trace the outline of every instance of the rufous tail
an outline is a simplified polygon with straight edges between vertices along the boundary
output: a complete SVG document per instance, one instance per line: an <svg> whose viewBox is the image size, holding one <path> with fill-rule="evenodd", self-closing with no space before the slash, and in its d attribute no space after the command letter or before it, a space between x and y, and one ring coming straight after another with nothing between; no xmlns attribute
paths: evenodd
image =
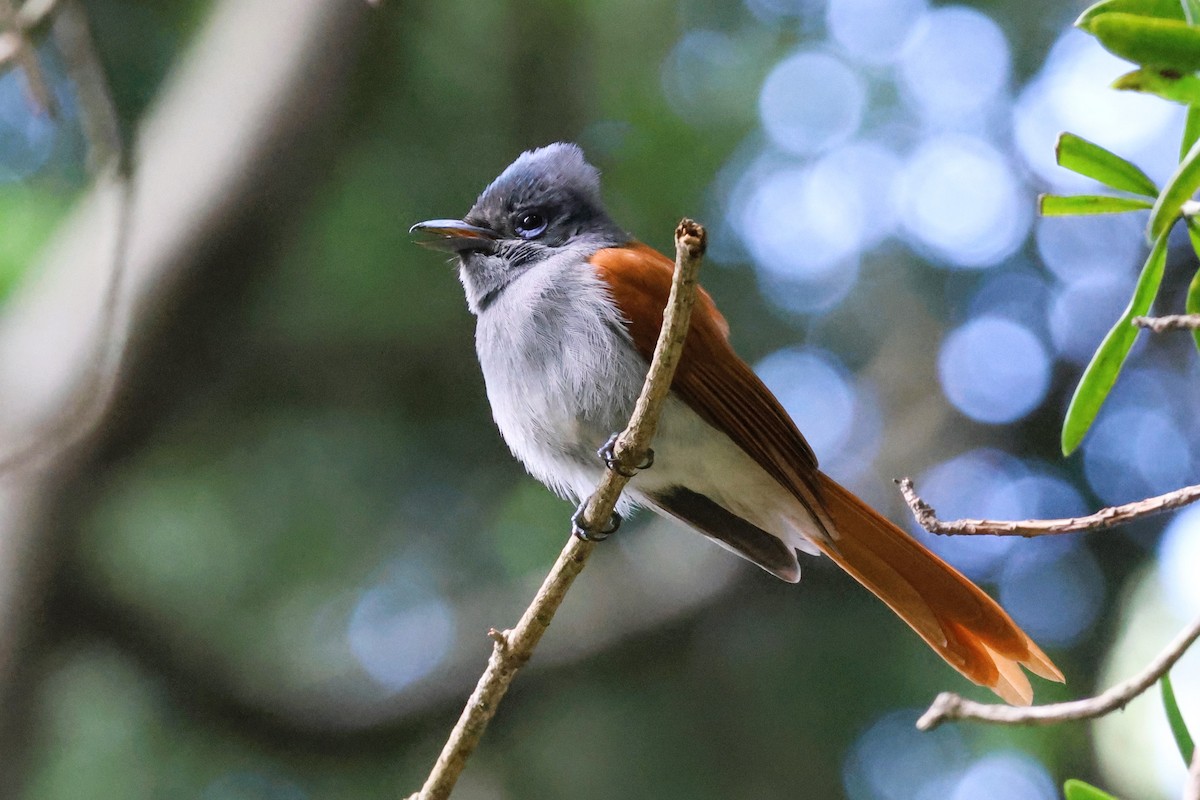
<svg viewBox="0 0 1200 800"><path fill-rule="evenodd" d="M991 597L945 562L838 483L824 474L820 475L824 503L835 530L833 543L816 542L825 554L878 597L917 632L942 658L973 682L989 688L1011 705L1030 705L1034 692L1021 666L1046 679L1063 682L1063 674Z"/></svg>

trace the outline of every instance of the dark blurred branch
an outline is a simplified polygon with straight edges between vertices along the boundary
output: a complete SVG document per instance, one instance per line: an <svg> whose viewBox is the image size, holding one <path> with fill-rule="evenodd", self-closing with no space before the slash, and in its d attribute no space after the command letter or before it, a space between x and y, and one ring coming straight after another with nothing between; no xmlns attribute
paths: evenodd
<svg viewBox="0 0 1200 800"><path fill-rule="evenodd" d="M517 672L529 660L578 574L582 571L597 543L572 536L521 619L512 630L489 632L495 643L489 662L421 791L411 796L415 800L443 800L449 796ZM587 502L581 527L596 531L608 524L621 493L639 465L644 463L686 338L696 287L696 276L705 248L705 230L695 222L684 219L675 230L676 262L674 279L651 366L627 428L619 437L615 445L616 468L607 470L597 490Z"/></svg>
<svg viewBox="0 0 1200 800"><path fill-rule="evenodd" d="M911 479L906 477L896 481L904 498L917 522L930 533L941 535L985 535L1034 537L1108 528L1188 505L1200 499L1200 485L1187 486L1168 493L1118 506L1107 507L1087 516L1059 519L1010 521L1001 520L963 519L948 521L939 520L934 509L917 495Z"/></svg>
<svg viewBox="0 0 1200 800"><path fill-rule="evenodd" d="M60 0L25 0L16 14L16 20L17 28L24 32L31 32L35 31L50 19L60 4Z"/></svg>
<svg viewBox="0 0 1200 800"><path fill-rule="evenodd" d="M132 166L107 78L99 58L84 9L77 0L61 2L43 2L38 10L42 15L32 22L39 23L54 11L52 33L65 64L66 74L75 92L87 149L88 168L98 183L108 184L116 196L113 244L100 304L101 308L92 356L85 361L79 389L57 414L24 434L24 442L0 452L0 474L22 467L46 463L87 435L99 422L116 386L125 337L119 324L120 301L132 224L133 190Z"/></svg>
<svg viewBox="0 0 1200 800"><path fill-rule="evenodd" d="M1195 330L1200 329L1200 314L1186 314L1182 315L1168 315L1160 317L1154 317L1136 316L1130 322L1135 326L1148 329L1155 333L1160 333L1170 330Z"/></svg>
<svg viewBox="0 0 1200 800"><path fill-rule="evenodd" d="M304 210L305 189L313 184L317 151L328 147L332 124L344 101L348 70L355 64L357 35L366 16L363 4L288 0L286 21L280 22L280 0L227 0L213 5L207 24L169 79L151 111L139 122L136 151L137 183L129 213L136 221L123 248L113 225L123 201L119 185L100 180L81 198L0 312L0 439L23 438L45 419L61 419L65 408L88 407L96 349L106 315L98 300L111 290L113 251L125 250L120 319L129 319L129 343L114 391L118 402L103 404L95 431L54 461L52 469L11 471L0 478L0 763L0 797L20 796L25 767L21 754L30 746L31 704L38 695L36 662L48 635L43 603L77 526L67 521L79 508L81 475L96 464L114 431L141 424L134 398L145 400L148 386L195 348L198 335L209 334L210 318L192 307L206 292L227 305L246 284L251 270L230 270L240 256L264 265L269 260L258 251ZM85 110L87 86L79 86L81 115ZM96 116L94 130L104 130L106 123Z"/></svg>
<svg viewBox="0 0 1200 800"><path fill-rule="evenodd" d="M1024 707L978 703L949 692L941 693L917 722L918 729L928 731L948 720L974 720L1004 725L1044 725L1099 717L1121 708L1155 684L1179 659L1200 636L1200 617L1182 631L1143 671L1097 696L1074 701L1040 706Z"/></svg>
<svg viewBox="0 0 1200 800"><path fill-rule="evenodd" d="M24 737L20 710L5 697L30 697L39 673L27 665L65 636L85 630L111 644L168 687L185 713L236 726L267 745L319 753L383 747L429 714L459 708L478 680L481 642L467 633L457 637L440 670L401 692L387 692L351 669L333 686L261 679L189 629L119 601L103 585L65 575L57 565L67 555L96 483L181 403L194 402L198 390L210 386L213 354L239 336L240 297L276 263L279 236L286 235L324 179L312 174L314 146L325 164L342 103L359 55L356 37L371 14L365 3L327 4L322 0L288 0L287 26L275 24L280 0L230 0L219 3L130 140L137 177L121 301L122 362L111 403L95 406L102 417L92 433L52 462L53 469L12 470L0 476L0 763L13 764L5 749ZM97 181L58 230L27 278L0 307L0 442L24 442L48 420L87 403L86 377L94 368L119 199L110 180ZM741 564L694 537L681 537L686 557L707 580L672 584L646 580L670 557L646 544L655 538L647 533L590 565L593 578L572 588L576 609L549 640L542 639L531 672L563 668L687 615L734 586ZM518 585L488 585L456 597L454 611L461 631L486 630L496 620L518 616L530 600ZM255 369L292 383L313 370L285 346L257 351ZM421 367L441 354L421 356L406 342L375 356L384 370L401 363L413 386L425 383ZM347 370L346 353L338 343L325 354ZM660 530L675 524L655 516L647 523ZM217 108L223 124L206 129Z"/></svg>
<svg viewBox="0 0 1200 800"><path fill-rule="evenodd" d="M79 0L65 0L52 6L59 9L53 19L52 34L64 63L66 75L72 86L79 106L81 122L87 146L88 169L95 176L108 169L114 169L119 179L128 179L131 168L129 150L121 131L119 116L113 99L113 95L94 41L86 12Z"/></svg>

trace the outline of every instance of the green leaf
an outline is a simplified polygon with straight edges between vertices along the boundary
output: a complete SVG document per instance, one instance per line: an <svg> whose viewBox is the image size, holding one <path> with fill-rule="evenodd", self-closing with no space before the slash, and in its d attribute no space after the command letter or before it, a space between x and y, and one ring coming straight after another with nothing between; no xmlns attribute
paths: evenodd
<svg viewBox="0 0 1200 800"><path fill-rule="evenodd" d="M1189 285L1185 303L1185 310L1187 314L1200 314L1200 271L1198 269ZM1191 331L1198 350L1200 350L1200 329Z"/></svg>
<svg viewBox="0 0 1200 800"><path fill-rule="evenodd" d="M1061 166L1117 189L1144 195L1153 198L1158 196L1158 189L1152 180L1139 168L1127 160L1096 144L1073 134L1064 132L1059 135L1055 150L1057 163Z"/></svg>
<svg viewBox="0 0 1200 800"><path fill-rule="evenodd" d="M1182 0L1181 4L1185 19L1185 21L1192 25L1200 25L1200 0Z"/></svg>
<svg viewBox="0 0 1200 800"><path fill-rule="evenodd" d="M1156 240L1139 277L1132 297L1122 316L1107 334L1089 363L1072 397L1063 425L1061 444L1064 456L1069 455L1079 446L1116 381L1125 360L1139 332L1131 323L1133 317L1147 315L1157 293L1165 267L1168 235L1164 233Z"/></svg>
<svg viewBox="0 0 1200 800"><path fill-rule="evenodd" d="M33 188L17 183L0 183L0 293L1 302L31 266L40 249L50 237L55 228L66 212L67 204L64 198L49 191Z"/></svg>
<svg viewBox="0 0 1200 800"><path fill-rule="evenodd" d="M1094 18L1107 13L1127 13L1145 16L1185 21L1185 12L1178 0L1103 0L1086 9L1074 23L1076 27L1085 28Z"/></svg>
<svg viewBox="0 0 1200 800"><path fill-rule="evenodd" d="M1116 797L1079 779L1068 779L1064 784L1064 794L1065 800L1117 800Z"/></svg>
<svg viewBox="0 0 1200 800"><path fill-rule="evenodd" d="M1190 199L1200 187L1200 141L1196 141L1183 158L1157 198L1148 223L1148 238L1153 241L1170 228L1179 217L1184 202Z"/></svg>
<svg viewBox="0 0 1200 800"><path fill-rule="evenodd" d="M1131 198L1100 195L1087 195L1065 196L1043 194L1038 196L1038 212L1043 216L1062 216L1119 213L1152 208L1152 202L1138 198Z"/></svg>
<svg viewBox="0 0 1200 800"><path fill-rule="evenodd" d="M1189 314L1200 314L1200 269L1194 276L1189 286L1185 302L1185 311ZM1195 224L1189 221L1188 230L1190 240L1198 258L1200 258L1200 231ZM1193 330L1192 334L1198 350L1200 350L1200 330Z"/></svg>
<svg viewBox="0 0 1200 800"><path fill-rule="evenodd" d="M1165 672L1159 681L1163 704L1177 746L1186 766L1191 764L1194 752L1194 743L1177 704L1169 674Z"/></svg>
<svg viewBox="0 0 1200 800"><path fill-rule="evenodd" d="M1115 12L1101 14L1088 20L1080 27L1097 38L1101 45L1116 55L1135 63L1184 72L1193 72L1200 68L1200 27L1192 26L1181 20L1157 18L1126 13Z"/></svg>
<svg viewBox="0 0 1200 800"><path fill-rule="evenodd" d="M1180 160L1182 160L1198 139L1200 141L1200 105L1193 105L1188 108L1186 118L1184 132L1181 144L1180 155Z"/></svg>
<svg viewBox="0 0 1200 800"><path fill-rule="evenodd" d="M1116 79L1111 85L1113 89L1135 91L1157 95L1167 100L1187 105L1200 103L1200 77L1190 74L1183 74L1144 67L1125 74Z"/></svg>

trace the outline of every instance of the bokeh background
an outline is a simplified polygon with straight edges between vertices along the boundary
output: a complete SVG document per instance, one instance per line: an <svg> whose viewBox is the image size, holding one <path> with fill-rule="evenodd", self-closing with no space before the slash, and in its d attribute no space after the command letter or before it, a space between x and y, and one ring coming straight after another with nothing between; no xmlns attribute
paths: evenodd
<svg viewBox="0 0 1200 800"><path fill-rule="evenodd" d="M1176 159L1183 114L1174 105L1105 88L1126 67L1070 25L1082 2L935 4L920 0L711 0L443 1L183 0L174 3L84 2L137 166L127 281L130 343L114 396L96 432L56 462L0 478L0 791L30 800L189 797L217 800L402 797L420 786L491 648L485 630L513 623L564 540L570 508L523 474L494 431L472 350L472 324L452 268L408 241L412 221L463 214L486 183L522 150L559 139L578 141L600 169L612 215L640 238L665 250L679 216L704 220L713 242L703 279L732 324L734 344L786 404L829 472L899 520L907 519L890 479L909 474L943 518L1068 516L1200 481L1197 353L1188 335L1144 336L1083 449L1069 460L1058 455L1058 425L1081 368L1126 301L1145 250L1139 216L1036 220L1035 192L1093 189L1053 164L1054 135L1068 129L1132 159L1161 182ZM801 585L789 586L668 523L641 516L600 549L494 722L456 798L1055 798L1064 779L1078 776L1128 798L1177 797L1184 771L1154 696L1101 723L1019 731L956 724L922 735L912 722L940 689L989 698L959 678L873 598L828 564L809 562ZM0 418L13 427L70 396L94 331L114 214L84 169L85 141L62 54L49 39L38 50L63 109L56 119L36 112L19 71L0 77ZM1200 509L1095 534L1039 540L956 538L928 542L995 594L1068 674L1067 686L1037 684L1039 701L1084 697L1134 672L1200 609ZM1176 313L1196 261L1182 241L1172 248L1161 310ZM1183 713L1200 722L1200 656L1192 653L1174 672Z"/></svg>

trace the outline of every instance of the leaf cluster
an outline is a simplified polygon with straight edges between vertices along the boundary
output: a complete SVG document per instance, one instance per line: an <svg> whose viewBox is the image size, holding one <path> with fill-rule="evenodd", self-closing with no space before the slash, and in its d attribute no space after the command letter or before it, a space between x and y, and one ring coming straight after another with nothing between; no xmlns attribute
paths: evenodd
<svg viewBox="0 0 1200 800"><path fill-rule="evenodd" d="M1134 164L1099 145L1067 132L1060 135L1056 148L1057 163L1123 194L1044 195L1039 198L1039 212L1046 216L1102 214L1146 210L1150 212L1145 234L1151 247L1127 307L1097 348L1074 393L1063 424L1060 447L1067 456L1079 446L1113 387L1139 332L1131 320L1148 313L1158 293L1166 262L1168 234L1181 219L1186 224L1194 250L1200 255L1200 205L1192 199L1200 187L1200 75L1200 0L1104 0L1087 9L1075 23L1109 51L1139 66L1115 80L1113 88L1150 94L1187 106L1178 167L1161 188ZM1200 271L1190 284L1186 302L1187 313L1200 313ZM1200 330L1194 334L1200 349Z"/></svg>
<svg viewBox="0 0 1200 800"><path fill-rule="evenodd" d="M1200 255L1200 205L1193 198L1200 186L1200 75L1200 0L1103 0L1084 11L1074 25L1095 37L1105 49L1139 66L1115 80L1112 88L1151 94L1188 107L1177 167L1161 189L1137 165L1097 144L1070 133L1060 133L1055 152L1057 164L1122 193L1039 197L1039 212L1046 217L1150 211L1145 234L1151 247L1126 308L1098 347L1075 390L1062 427L1061 446L1067 456L1079 446L1111 390L1140 330L1131 320L1148 313L1158 293L1166 263L1168 235L1182 219L1194 250ZM1194 742L1178 706L1168 674L1160 680L1162 702L1175 742L1186 765L1192 763ZM1070 779L1064 785L1065 800L1117 800L1112 795L1079 779ZM1200 270L1190 283L1185 304L1188 314L1200 313ZM1200 349L1200 330L1193 333Z"/></svg>

